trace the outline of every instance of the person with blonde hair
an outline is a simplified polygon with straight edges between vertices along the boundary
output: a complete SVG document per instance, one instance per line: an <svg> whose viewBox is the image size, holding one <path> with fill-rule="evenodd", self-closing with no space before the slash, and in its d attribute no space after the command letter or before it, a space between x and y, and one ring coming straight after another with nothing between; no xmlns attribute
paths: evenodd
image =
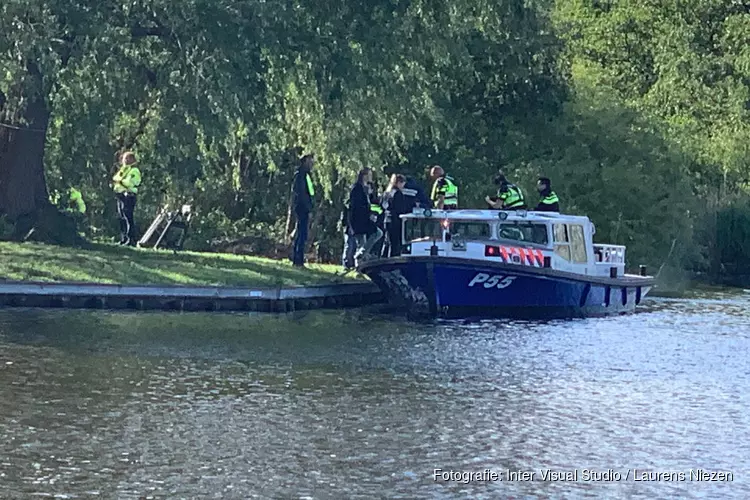
<svg viewBox="0 0 750 500"><path fill-rule="evenodd" d="M121 166L113 177L113 189L115 193L117 204L117 211L120 224L120 245L126 245L135 246L137 241L135 229L134 216L134 212L136 204L138 188L141 183L142 178L141 173L136 164L136 158L133 152L124 152L121 158Z"/></svg>

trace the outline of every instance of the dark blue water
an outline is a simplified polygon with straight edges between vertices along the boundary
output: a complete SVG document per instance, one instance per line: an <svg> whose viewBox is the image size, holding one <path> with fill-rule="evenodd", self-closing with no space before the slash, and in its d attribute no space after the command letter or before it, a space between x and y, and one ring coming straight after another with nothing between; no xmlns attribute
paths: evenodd
<svg viewBox="0 0 750 500"><path fill-rule="evenodd" d="M624 317L543 323L490 321L417 324L364 312L317 312L285 317L236 315L146 314L25 310L0 310L0 498L603 498L750 498L750 312L750 293L725 293L684 300L651 300L636 314ZM434 480L434 470L499 474L503 480L469 482ZM690 480L699 469L732 473L732 481ZM542 469L574 474L574 480L549 482L542 479ZM668 473L673 481L635 481L649 473ZM526 477L507 478L507 471L526 473Z"/></svg>

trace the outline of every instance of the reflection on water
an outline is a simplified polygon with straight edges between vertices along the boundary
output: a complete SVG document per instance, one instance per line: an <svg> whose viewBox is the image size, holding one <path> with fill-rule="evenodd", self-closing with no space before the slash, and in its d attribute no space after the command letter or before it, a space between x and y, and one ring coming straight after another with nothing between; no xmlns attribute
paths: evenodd
<svg viewBox="0 0 750 500"><path fill-rule="evenodd" d="M518 497L593 498L750 497L750 439L749 397L750 294L713 295L687 300L652 300L637 314L625 317L555 322L458 321L417 324L361 312L315 312L285 317L236 315L152 314L19 310L0 310L0 497L115 498L477 498ZM734 472L734 482L646 482L629 479L616 482L582 480L582 470L625 472L634 469L666 473L701 468ZM435 468L451 471L536 471L533 481L434 482ZM580 472L577 482L541 482L539 469Z"/></svg>

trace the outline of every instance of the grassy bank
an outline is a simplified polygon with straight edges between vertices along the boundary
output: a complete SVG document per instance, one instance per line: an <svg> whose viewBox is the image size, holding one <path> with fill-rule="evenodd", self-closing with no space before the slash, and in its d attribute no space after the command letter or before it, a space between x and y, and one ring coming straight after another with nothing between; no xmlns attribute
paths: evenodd
<svg viewBox="0 0 750 500"><path fill-rule="evenodd" d="M354 278L342 278L335 275L337 266L310 264L307 269L294 268L288 261L280 261L263 258L228 254L182 252L177 254L167 251L159 251L102 244L93 244L87 249L61 247L32 243L20 243L0 242L0 279L61 282L66 281L128 284L144 284L219 285L253 287L300 286L350 281Z"/></svg>

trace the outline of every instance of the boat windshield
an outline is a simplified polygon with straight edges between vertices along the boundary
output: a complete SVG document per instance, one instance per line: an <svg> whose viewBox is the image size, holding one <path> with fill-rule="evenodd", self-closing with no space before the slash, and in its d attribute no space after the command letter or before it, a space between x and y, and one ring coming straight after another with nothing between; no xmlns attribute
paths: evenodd
<svg viewBox="0 0 750 500"><path fill-rule="evenodd" d="M442 241L443 237L443 229L440 220L431 218L430 219L418 218L408 218L404 220L404 242L423 241L435 240Z"/></svg>
<svg viewBox="0 0 750 500"><path fill-rule="evenodd" d="M453 221L450 225L450 233L454 236L459 236L466 240L485 240L490 239L491 233L490 224L486 222L472 221Z"/></svg>
<svg viewBox="0 0 750 500"><path fill-rule="evenodd" d="M547 224L531 223L505 223L498 226L498 238L503 239L530 243L544 245L548 244L547 228Z"/></svg>

